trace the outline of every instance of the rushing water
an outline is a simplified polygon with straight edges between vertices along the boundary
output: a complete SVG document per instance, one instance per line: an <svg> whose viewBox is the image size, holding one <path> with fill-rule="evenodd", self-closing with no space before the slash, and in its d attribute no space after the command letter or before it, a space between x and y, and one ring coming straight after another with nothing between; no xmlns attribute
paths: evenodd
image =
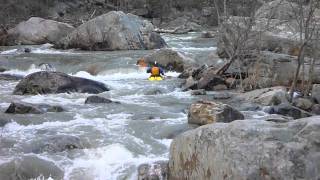
<svg viewBox="0 0 320 180"><path fill-rule="evenodd" d="M168 71L167 75L173 77L161 82L151 82L147 81L148 74L135 65L137 59L153 51L123 51L107 52L61 51L51 49L46 45L32 47L32 53L20 53L17 47L3 48L0 52L0 65L11 69L5 73L25 75L41 70L37 66L42 63L48 63L54 66L56 70L72 75L96 80L105 83L112 90L99 95L121 103L122 104L85 105L84 100L90 95L77 93L28 96L19 96L11 95L17 82L11 81L0 81L0 111L4 112L12 101L21 101L31 103L44 103L63 106L68 111L60 113L49 113L38 115L10 115L0 114L2 116L12 121L0 129L0 173L15 174L14 169L7 167L2 167L8 162L28 156L36 157L52 163L64 171L64 179L99 179L136 179L138 166L143 163L149 163L161 160L167 160L171 139L175 134L188 128L186 110L190 103L198 99L191 96L189 92L182 92L178 85L182 82L177 77L178 73ZM198 39L199 34L190 34L188 35L164 35L165 40L173 49L181 51L198 60L205 62L206 55L214 50L215 45L212 39ZM72 135L80 138L85 148L61 152L35 152L34 150L40 142L59 135ZM40 164L30 163L29 166L40 169L37 175L45 174L49 172L41 172ZM98 74L93 76L86 72L87 68L97 70Z"/></svg>

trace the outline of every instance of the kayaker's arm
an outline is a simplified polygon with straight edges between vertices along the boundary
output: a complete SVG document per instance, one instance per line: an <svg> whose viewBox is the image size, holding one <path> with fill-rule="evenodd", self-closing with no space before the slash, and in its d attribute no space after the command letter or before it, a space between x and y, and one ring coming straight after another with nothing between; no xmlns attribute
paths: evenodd
<svg viewBox="0 0 320 180"><path fill-rule="evenodd" d="M160 74L164 76L165 76L164 71L161 67L160 69Z"/></svg>
<svg viewBox="0 0 320 180"><path fill-rule="evenodd" d="M151 67L147 68L147 73L151 73L151 68L149 68Z"/></svg>

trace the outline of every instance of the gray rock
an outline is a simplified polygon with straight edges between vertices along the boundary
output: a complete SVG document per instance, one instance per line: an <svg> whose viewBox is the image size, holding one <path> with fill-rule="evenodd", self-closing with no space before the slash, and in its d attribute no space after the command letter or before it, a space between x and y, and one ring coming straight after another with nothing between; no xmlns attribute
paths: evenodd
<svg viewBox="0 0 320 180"><path fill-rule="evenodd" d="M169 170L169 179L235 179L239 180L258 179L281 179L285 180L298 179L320 179L320 160L319 147L320 132L318 131L320 127L320 116L297 120L286 123L277 123L258 120L248 120L236 121L229 123L217 123L204 126L191 131L186 132L174 139L170 147Z"/></svg>
<svg viewBox="0 0 320 180"><path fill-rule="evenodd" d="M74 29L75 28L68 24L36 17L33 17L28 20L20 23L14 28L9 30L8 32L9 36L8 35L9 40L8 44L12 45L19 44L33 45L38 44L52 43L56 43L62 38L66 36L74 30Z"/></svg>
<svg viewBox="0 0 320 180"><path fill-rule="evenodd" d="M311 110L311 109L314 104L310 99L304 98L298 98L293 100L293 104L294 106L307 111Z"/></svg>
<svg viewBox="0 0 320 180"><path fill-rule="evenodd" d="M10 120L2 118L0 118L0 127L4 127L6 124L10 122Z"/></svg>
<svg viewBox="0 0 320 180"><path fill-rule="evenodd" d="M274 0L276 1L267 2L257 10L256 14L256 18L267 18L285 20L292 20L296 16L294 12L297 12L297 8L298 8L297 4L284 0Z"/></svg>
<svg viewBox="0 0 320 180"><path fill-rule="evenodd" d="M149 164L143 164L138 167L138 180L166 180L168 176L168 162L166 161L160 161Z"/></svg>
<svg viewBox="0 0 320 180"><path fill-rule="evenodd" d="M236 97L236 98L251 102L267 106L273 105L277 105L283 103L288 103L288 93L286 92L286 88L281 86L277 86L277 87L268 88L260 89L255 90L240 94Z"/></svg>
<svg viewBox="0 0 320 180"><path fill-rule="evenodd" d="M13 94L17 95L34 94L44 94L67 93L74 92L85 93L89 93L96 94L110 90L102 83L87 79L76 77L70 76L66 74L60 72L56 72L40 71L42 72L37 72L29 75L22 79L15 88Z"/></svg>
<svg viewBox="0 0 320 180"><path fill-rule="evenodd" d="M318 115L320 115L320 104L316 104L314 105L313 105L312 109L312 113Z"/></svg>
<svg viewBox="0 0 320 180"><path fill-rule="evenodd" d="M23 79L23 76L19 75L9 74L0 74L0 80L9 81L17 81Z"/></svg>
<svg viewBox="0 0 320 180"><path fill-rule="evenodd" d="M311 95L314 100L318 103L320 103L320 84L314 84L312 88L312 92Z"/></svg>
<svg viewBox="0 0 320 180"><path fill-rule="evenodd" d="M206 95L206 91L202 89L198 89L200 90L195 90L191 91L191 95L195 95L193 96L200 95Z"/></svg>
<svg viewBox="0 0 320 180"><path fill-rule="evenodd" d="M295 119L303 118L307 117L312 116L312 114L303 110L293 106L287 103L283 103L276 106L274 106L271 108L269 113L272 114L278 114L286 116L293 117Z"/></svg>
<svg viewBox="0 0 320 180"><path fill-rule="evenodd" d="M153 32L154 27L150 22L141 19L137 16L130 14L126 14L120 11L112 11L108 13L97 17L83 24L77 28L65 38L55 45L58 48L68 49L73 48L80 48L84 50L129 50L152 49L156 49L161 48L166 46L166 44L159 34Z"/></svg>
<svg viewBox="0 0 320 180"><path fill-rule="evenodd" d="M194 80L194 79L191 75L190 77L186 79L183 85L183 91L186 91L190 89L197 89L197 84L198 82Z"/></svg>
<svg viewBox="0 0 320 180"><path fill-rule="evenodd" d="M6 180L23 179L35 179L41 177L45 178L43 179L47 179L50 177L54 179L63 179L64 175L64 174L63 170L58 167L52 162L47 160L41 159L35 156L23 156L15 158L12 161L4 163L0 165L0 179Z"/></svg>
<svg viewBox="0 0 320 180"><path fill-rule="evenodd" d="M85 101L85 104L90 104L101 103L110 104L108 103L112 103L114 102L110 100L103 97L97 96L92 96L88 97Z"/></svg>
<svg viewBox="0 0 320 180"><path fill-rule="evenodd" d="M161 27L165 27L166 31L166 32L176 34L185 34L189 32L199 31L202 29L201 25L198 24L194 22L191 21L193 20L186 16L184 16L176 18L169 22L161 25L163 26Z"/></svg>
<svg viewBox="0 0 320 180"><path fill-rule="evenodd" d="M82 149L86 147L84 143L82 142L80 138L74 136L66 135L56 135L58 136L53 136L48 138L44 138L40 140L34 141L31 144L31 146L32 152L37 154L40 153L46 152L51 153L55 153L59 152L68 151L75 149Z"/></svg>
<svg viewBox="0 0 320 180"><path fill-rule="evenodd" d="M7 70L6 68L2 67L0 67L0 72L3 72Z"/></svg>
<svg viewBox="0 0 320 180"><path fill-rule="evenodd" d="M192 64L196 62L192 59L179 52L169 49L161 49L143 57L139 60L137 62L138 65L143 65L141 64L148 65L153 65L156 61L158 65L166 70L171 70L173 71L182 72L186 67L187 66Z"/></svg>
<svg viewBox="0 0 320 180"><path fill-rule="evenodd" d="M197 102L192 104L189 109L188 118L188 123L193 124L204 125L212 123L223 122L227 123L231 122L235 120L240 120L244 119L244 115L242 113L228 105L219 102L207 101L199 101Z"/></svg>
<svg viewBox="0 0 320 180"><path fill-rule="evenodd" d="M204 89L209 91L216 90L223 90L227 89L226 83L224 79L221 77L215 74L215 70L212 68L207 68L201 75L197 75L202 78L200 78L197 84L197 88L200 89ZM223 85L223 89L222 87Z"/></svg>
<svg viewBox="0 0 320 180"><path fill-rule="evenodd" d="M202 32L200 37L203 38L214 38L215 37L215 33L214 32L206 31L204 32Z"/></svg>
<svg viewBox="0 0 320 180"><path fill-rule="evenodd" d="M8 108L5 112L5 113L12 114L41 114L47 112L61 112L65 110L62 107L58 106L53 106L45 104L36 104L24 103L12 102Z"/></svg>

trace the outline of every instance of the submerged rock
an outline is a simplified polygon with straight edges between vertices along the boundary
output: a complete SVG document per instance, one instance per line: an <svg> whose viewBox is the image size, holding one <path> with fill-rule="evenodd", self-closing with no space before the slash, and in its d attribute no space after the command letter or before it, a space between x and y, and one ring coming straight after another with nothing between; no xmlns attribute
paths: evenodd
<svg viewBox="0 0 320 180"><path fill-rule="evenodd" d="M62 107L58 106L53 106L45 104L33 104L25 103L19 102L21 103L13 102L12 102L8 108L5 112L5 113L14 114L41 114L47 112L61 112L65 110Z"/></svg>
<svg viewBox="0 0 320 180"><path fill-rule="evenodd" d="M0 67L0 72L8 71L7 70L7 69L3 67Z"/></svg>
<svg viewBox="0 0 320 180"><path fill-rule="evenodd" d="M220 122L224 122L226 123L231 122L235 120L240 120L244 119L244 115L242 113L228 105L219 102L207 101L200 101L192 104L189 109L188 118L188 123L193 124L204 125L212 123Z"/></svg>
<svg viewBox="0 0 320 180"><path fill-rule="evenodd" d="M0 118L0 127L4 127L6 124L10 122L10 120L2 118Z"/></svg>
<svg viewBox="0 0 320 180"><path fill-rule="evenodd" d="M108 104L111 103L118 103L120 102L115 102L109 99L103 98L105 97L95 96L91 96L89 97L85 100L85 104L89 104L102 103Z"/></svg>
<svg viewBox="0 0 320 180"><path fill-rule="evenodd" d="M203 89L198 89L200 90L195 90L191 91L191 95L197 96L198 95L206 95L206 91Z"/></svg>
<svg viewBox="0 0 320 180"><path fill-rule="evenodd" d="M10 45L14 45L21 44L30 45L50 43L56 43L62 38L74 30L74 29L75 28L68 24L36 17L33 17L28 20L20 23L14 28L9 30L8 33L8 42L6 42Z"/></svg>
<svg viewBox="0 0 320 180"><path fill-rule="evenodd" d="M47 138L41 139L40 141L36 141L32 142L31 146L33 154L34 153L44 153L42 152L54 153L72 150L75 149L81 149L85 148L85 145L80 138L74 136L68 135L56 135L58 136L54 136Z"/></svg>
<svg viewBox="0 0 320 180"><path fill-rule="evenodd" d="M159 161L149 164L143 164L138 167L138 180L159 180L161 179L166 180L168 177L168 161Z"/></svg>
<svg viewBox="0 0 320 180"><path fill-rule="evenodd" d="M57 179L63 179L64 175L64 173L62 169L61 169L53 162L46 160L40 158L35 156L23 156L14 159L10 162L6 162L0 165L0 179L3 180L9 180L20 179L18 180L27 179L38 179L36 178L43 179L50 179L48 178Z"/></svg>
<svg viewBox="0 0 320 180"><path fill-rule="evenodd" d="M143 57L139 60L137 61L137 65L146 66L150 66L154 64L156 62L161 67L165 69L165 70L172 71L182 72L186 67L187 66L192 64L196 62L195 61L179 52L169 49L161 49Z"/></svg>
<svg viewBox="0 0 320 180"><path fill-rule="evenodd" d="M159 34L153 32L154 27L150 22L141 19L137 16L130 14L126 14L120 11L112 11L108 13L97 17L81 25L77 28L65 38L55 45L56 47L65 49L76 48L80 48L84 50L131 50L150 49L154 49L161 48L166 46L166 44Z"/></svg>
<svg viewBox="0 0 320 180"><path fill-rule="evenodd" d="M87 79L83 78L75 77L59 72L55 72L41 71L42 72L37 72L29 75L22 79L15 88L13 94L17 95L32 94L44 94L67 93L74 92L83 93L89 93L96 94L110 90L102 83Z"/></svg>
<svg viewBox="0 0 320 180"><path fill-rule="evenodd" d="M229 123L216 123L200 127L194 130L186 132L174 139L170 147L169 170L169 179L237 179L241 180L252 179L282 179L286 180L293 179L320 179L320 167L319 144L320 134L319 130L320 126L320 116L297 120L286 123L277 123L258 120L248 120L236 121Z"/></svg>

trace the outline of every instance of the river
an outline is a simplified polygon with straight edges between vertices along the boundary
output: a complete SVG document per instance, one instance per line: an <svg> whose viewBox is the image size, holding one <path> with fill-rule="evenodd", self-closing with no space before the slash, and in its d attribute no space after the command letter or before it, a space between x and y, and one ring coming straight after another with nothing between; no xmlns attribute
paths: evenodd
<svg viewBox="0 0 320 180"><path fill-rule="evenodd" d="M18 178L24 178L16 171L28 171L23 167L17 167L17 163L12 163L27 157L35 157L52 163L63 171L63 179L95 179L99 180L106 179L137 179L137 167L143 163L151 163L156 161L168 159L170 144L174 135L189 128L187 121L187 107L199 97L190 96L190 92L182 92L179 86L181 80L177 78L178 72L166 72L171 78L161 82L149 82L145 70L135 66L137 59L153 51L129 51L93 52L72 50L64 51L51 49L48 44L41 46L32 46L32 53L20 53L17 47L2 47L0 54L0 65L10 69L7 73L25 75L42 70L37 66L42 63L50 63L56 70L75 76L96 80L105 83L112 90L99 95L121 103L122 104L85 105L84 101L89 94L72 93L29 96L20 96L12 95L13 89L18 82L12 81L0 81L0 109L3 113L12 101L19 101L31 103L44 103L63 106L68 111L60 113L49 113L38 115L6 115L2 113L1 116L8 118L12 121L0 129L0 172ZM207 54L215 49L215 42L211 39L201 39L199 33L193 33L186 35L173 35L163 34L164 38L171 48L185 53L204 64L207 60ZM37 146L53 137L59 137L63 135L74 136L80 138L84 148L60 152L37 152ZM40 170L25 172L25 177L35 176L41 179L41 174L54 174L50 168L40 167L45 166L37 161L31 162L27 159L27 165ZM98 74L94 76L86 72L88 68L97 69Z"/></svg>

